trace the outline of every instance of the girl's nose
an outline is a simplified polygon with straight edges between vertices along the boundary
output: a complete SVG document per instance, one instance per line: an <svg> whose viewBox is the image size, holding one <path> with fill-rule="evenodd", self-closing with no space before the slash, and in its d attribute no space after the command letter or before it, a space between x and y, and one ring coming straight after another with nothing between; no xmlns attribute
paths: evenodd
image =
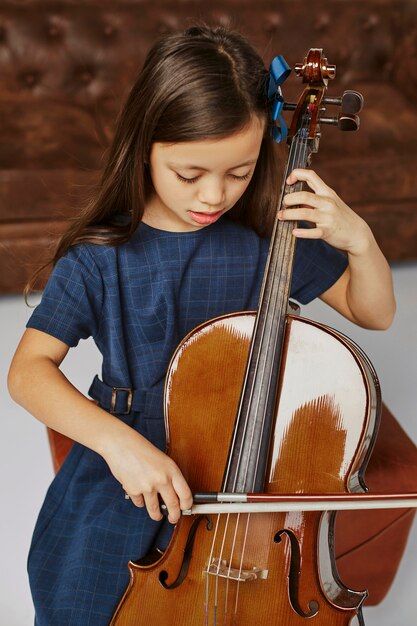
<svg viewBox="0 0 417 626"><path fill-rule="evenodd" d="M199 193L199 201L204 204L215 207L220 205L224 203L225 197L225 192L223 183L220 181L216 182L212 180L213 181L208 181L200 188Z"/></svg>

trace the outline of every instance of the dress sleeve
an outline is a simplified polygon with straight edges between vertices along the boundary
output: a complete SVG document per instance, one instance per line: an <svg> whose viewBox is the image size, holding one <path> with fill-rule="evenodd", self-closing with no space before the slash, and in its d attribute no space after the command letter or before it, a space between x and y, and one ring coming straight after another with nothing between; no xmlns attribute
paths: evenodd
<svg viewBox="0 0 417 626"><path fill-rule="evenodd" d="M319 239L313 239L309 240L301 238L297 240L294 264L291 297L303 304L307 304L331 287L339 278L348 266L348 260L345 254Z"/></svg>
<svg viewBox="0 0 417 626"><path fill-rule="evenodd" d="M56 264L46 286L40 303L34 311L27 324L27 328L33 328L44 332L55 337L71 347L75 347L81 339L85 339L98 333L103 295L103 283L101 274L94 260L93 256L86 245L81 244L70 249Z"/></svg>

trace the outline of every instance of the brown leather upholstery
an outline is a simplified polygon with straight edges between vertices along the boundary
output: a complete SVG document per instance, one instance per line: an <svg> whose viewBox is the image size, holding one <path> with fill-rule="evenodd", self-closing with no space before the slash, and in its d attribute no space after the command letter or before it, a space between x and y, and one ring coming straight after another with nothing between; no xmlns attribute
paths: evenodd
<svg viewBox="0 0 417 626"><path fill-rule="evenodd" d="M417 4L409 0L352 0L341 8L340 0L324 0L317 5L306 0L283 0L279 3L268 0L222 0L178 2L174 0L132 0L116 3L109 0L66 0L54 1L28 0L24 2L2 1L0 8L0 240L0 293L20 291L30 272L26 264L33 267L55 234L62 231L68 218L76 212L87 184L95 180L114 127L114 120L148 48L161 33L181 28L198 18L214 23L231 23L249 36L268 62L276 53L283 53L292 66L302 60L309 47L323 47L330 62L337 64L337 77L331 95L339 95L347 88L362 90L366 99L360 131L353 135L326 126L314 166L337 191L368 220L390 259L417 257L417 227L415 174L416 168L417 113L415 109ZM292 76L285 86L285 96L291 101L301 90L299 80Z"/></svg>
<svg viewBox="0 0 417 626"><path fill-rule="evenodd" d="M353 589L358 590L368 589L369 595L366 601L367 606L378 604L385 596L393 581L402 557L415 513L414 509L396 510L344 511L337 513L335 550L338 571L344 584ZM375 447L366 472L366 481L370 492L392 493L412 491L417 493L417 449L387 408L383 406L382 419ZM72 444L70 439L48 429L49 438L55 471L59 469Z"/></svg>

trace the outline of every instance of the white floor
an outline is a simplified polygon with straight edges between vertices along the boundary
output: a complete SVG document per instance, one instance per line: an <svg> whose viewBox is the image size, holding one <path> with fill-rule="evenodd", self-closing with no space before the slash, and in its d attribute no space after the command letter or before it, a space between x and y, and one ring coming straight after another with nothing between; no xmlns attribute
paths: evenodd
<svg viewBox="0 0 417 626"><path fill-rule="evenodd" d="M33 622L33 612L26 577L26 556L35 519L46 489L52 477L52 468L44 427L11 402L7 393L5 381L9 362L22 332L29 312L20 297L0 298L1 341L0 366L0 392L3 435L0 441L1 470L0 475L2 499L0 522L0 624L6 626L30 626ZM318 302L304 308L303 315L322 321L346 333L361 345L373 361L381 380L384 400L413 440L417 443L417 412L415 399L417 376L417 264L402 264L394 267L398 312L393 328L384 333L364 331L346 322ZM380 606L364 610L366 626L415 626L417 622L417 605L414 600L417 589L417 525L415 524L396 580L387 598ZM70 379L85 393L93 376L99 370L99 360L92 344L87 341L66 358L65 370Z"/></svg>

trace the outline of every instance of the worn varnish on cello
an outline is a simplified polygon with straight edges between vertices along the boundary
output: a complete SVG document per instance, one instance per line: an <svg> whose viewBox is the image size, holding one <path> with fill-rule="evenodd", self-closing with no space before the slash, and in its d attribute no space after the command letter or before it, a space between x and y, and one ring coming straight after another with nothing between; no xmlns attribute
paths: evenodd
<svg viewBox="0 0 417 626"><path fill-rule="evenodd" d="M358 347L340 333L315 322L287 313L295 242L292 232L295 224L276 220L257 314L247 311L221 317L203 324L188 335L174 354L166 380L165 407L168 452L180 467L193 492L263 493L294 494L358 493L366 490L362 478L377 426L380 403L378 380L368 359ZM294 511L257 513L201 514L181 518L165 554L153 562L129 563L131 582L111 622L112 626L199 626L303 625L340 626L363 622L361 609L367 591L347 589L337 575L333 550L334 512ZM321 123L337 124L344 131L358 128L362 97L355 92L346 92L342 98L325 98L327 83L336 71L316 48L295 68L306 86L297 104L284 104L279 85L288 72L283 59L274 59L276 72L274 117L278 139L287 134L281 114L285 108L295 111L287 138L290 148L286 175L296 167L306 167L319 144ZM325 104L343 106L338 117L325 117ZM300 189L298 184L283 190L283 194Z"/></svg>

